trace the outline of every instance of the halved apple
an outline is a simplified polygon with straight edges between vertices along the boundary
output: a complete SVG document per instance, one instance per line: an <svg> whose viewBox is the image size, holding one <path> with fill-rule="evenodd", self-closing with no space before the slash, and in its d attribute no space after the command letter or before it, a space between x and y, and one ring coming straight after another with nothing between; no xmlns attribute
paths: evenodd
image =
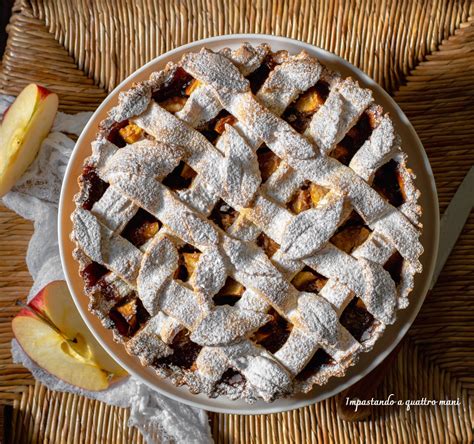
<svg viewBox="0 0 474 444"><path fill-rule="evenodd" d="M0 128L0 197L8 192L25 171L35 158L43 140L48 135L57 112L58 104L58 96L45 88L35 84L31 84L25 87L5 113Z"/></svg>
<svg viewBox="0 0 474 444"><path fill-rule="evenodd" d="M28 356L40 366L55 376L73 385L92 391L99 391L108 388L110 384L127 374L105 351L95 339L83 321L73 302L65 281L53 281L40 291L26 307L21 310L13 320L12 325L15 337Z"/></svg>

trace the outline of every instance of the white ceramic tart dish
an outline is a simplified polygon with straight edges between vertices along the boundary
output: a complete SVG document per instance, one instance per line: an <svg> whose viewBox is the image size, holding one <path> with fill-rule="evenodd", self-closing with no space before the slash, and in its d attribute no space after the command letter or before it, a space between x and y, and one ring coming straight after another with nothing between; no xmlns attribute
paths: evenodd
<svg viewBox="0 0 474 444"><path fill-rule="evenodd" d="M193 49L120 93L117 105L106 108L107 115L96 128L96 134L80 171L70 233L81 282L88 299L88 309L113 336L114 342L153 378L174 385L189 398L227 399L226 403L261 403L309 396L345 373L368 351L411 302L415 274L422 272L421 209L415 175L407 165L405 146L390 115L374 97L373 89L360 84L354 76L347 76L309 52L281 50L270 42Z"/></svg>

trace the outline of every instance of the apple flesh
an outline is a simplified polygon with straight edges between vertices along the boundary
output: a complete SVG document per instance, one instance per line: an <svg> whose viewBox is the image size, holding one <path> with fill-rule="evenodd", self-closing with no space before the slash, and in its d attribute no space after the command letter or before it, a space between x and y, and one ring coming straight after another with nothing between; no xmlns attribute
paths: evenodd
<svg viewBox="0 0 474 444"><path fill-rule="evenodd" d="M58 109L58 96L45 88L35 84L31 84L24 88L6 112L0 127L0 197L7 193L34 160L43 140L49 133Z"/></svg>
<svg viewBox="0 0 474 444"><path fill-rule="evenodd" d="M12 326L15 337L23 349L31 359L48 372L70 384L92 391L98 391L106 389L114 382L127 374L104 350L90 332L78 312L72 300L65 281L54 281L42 289L25 308L21 310L13 320Z"/></svg>

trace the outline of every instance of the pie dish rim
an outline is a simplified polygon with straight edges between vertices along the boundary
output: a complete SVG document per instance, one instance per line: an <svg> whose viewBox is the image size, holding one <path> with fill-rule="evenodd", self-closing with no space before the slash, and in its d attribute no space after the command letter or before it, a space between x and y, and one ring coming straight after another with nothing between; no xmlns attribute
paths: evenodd
<svg viewBox="0 0 474 444"><path fill-rule="evenodd" d="M68 165L61 193L58 218L58 228L61 259L67 282L75 303L86 323L98 341L121 365L145 383L167 396L193 406L224 413L252 414L275 413L305 406L335 395L360 379L382 361L403 337L416 316L423 301L433 273L439 238L439 215L436 189L430 165L421 143L407 118L386 92L365 74L340 57L311 45L288 38L256 34L237 34L210 38L193 42L170 51L154 59L136 71L113 90L92 116L78 140ZM184 53L197 51L204 46L214 49L237 46L246 41L254 45L266 42L273 50L284 49L294 52L304 49L316 56L324 63L346 76L350 75L359 80L363 86L373 89L376 103L380 103L387 111L391 111L399 132L408 134L414 144L408 149L405 135L404 149L409 155L409 164L413 166L415 153L422 167L413 168L418 175L417 185L422 191L423 220L425 225L422 241L426 253L421 257L424 267L423 273L417 277L415 289L411 294L409 307L397 313L399 319L379 340L372 351L361 356L360 362L349 370L343 378L332 378L325 386L316 386L310 393L277 400L270 404L259 401L251 405L242 400L232 401L223 397L212 399L204 395L193 395L185 387L176 387L169 381L162 379L152 371L143 367L136 359L128 355L122 345L113 342L111 333L107 331L87 308L88 299L83 296L82 281L78 275L78 265L72 257L73 244L69 238L71 227L70 214L74 207L72 197L78 190L76 179L84 158L90 152L89 143L95 136L97 126L115 101L119 91L128 89L132 81L145 80L152 71L162 69L168 61L177 61ZM420 185L422 175L425 183ZM427 231L427 220L430 226ZM429 204L423 204L427 199Z"/></svg>

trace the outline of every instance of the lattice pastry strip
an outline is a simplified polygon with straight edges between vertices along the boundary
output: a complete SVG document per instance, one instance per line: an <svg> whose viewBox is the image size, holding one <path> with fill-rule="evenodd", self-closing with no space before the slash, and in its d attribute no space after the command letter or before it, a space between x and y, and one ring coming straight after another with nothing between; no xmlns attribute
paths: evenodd
<svg viewBox="0 0 474 444"><path fill-rule="evenodd" d="M116 235L109 229L100 223L94 215L84 209L78 208L73 215L73 222L75 226L75 238L87 256L97 263L105 265L127 282L132 285L135 283L139 269L142 254L131 244L125 239L120 236Z"/></svg>
<svg viewBox="0 0 474 444"><path fill-rule="evenodd" d="M145 130L146 137L122 149L100 137L93 145L93 154L89 162L109 186L91 208L78 208L74 214L76 255L83 266L92 259L111 271L102 282L123 282L139 295L151 317L127 343L128 352L138 355L146 366L172 358L175 339L183 325L190 333L190 339L203 347L197 355L195 371L183 371L185 381L192 390L215 394L228 367L238 370L247 382L232 395L269 400L325 382L330 375L342 375L362 348L370 347L388 322L393 322L396 303L394 282L381 266L398 250L404 258L399 294L405 304L419 265L418 225L419 209L412 174L405 168L400 168L409 196L398 211L386 202L368 185L379 168L397 155L401 164L399 141L387 116L379 119L371 135L354 155L348 168L328 155L344 137L372 101L371 94L349 79L342 80L305 54L290 57L286 53L272 54L274 64L255 99L245 78L262 68L271 53L265 45L255 48L245 44L237 50L185 55L180 65L194 77L186 104L175 116L151 101L156 92L184 74L172 65L121 96L119 107L112 111L102 130L127 119ZM321 79L329 86L329 96L312 118L304 138L278 116L305 91ZM347 217L349 201L373 230L369 238L349 255L327 242ZM369 311L377 315L370 335L361 345L339 322L354 293L362 299ZM276 309L293 327L286 341L273 355L252 341L251 336L272 318L267 310ZM142 208L164 225L155 237L137 248L119 234ZM290 195L307 179L329 190L316 207L295 216L285 208ZM289 282L306 265L330 279L318 295L297 291ZM184 242L200 249L200 257L188 284L173 278L179 264L178 249ZM159 183L182 161L198 173L189 190L174 192ZM237 124L226 126L214 147L196 129L225 110L237 118ZM241 214L226 232L205 219L220 197ZM264 142L283 161L262 187L255 151ZM214 306L213 296L223 287L228 275L247 287L236 306ZM293 380L310 361L318 348L326 351L334 362L320 365L318 372L295 384ZM253 243L261 230L281 246L271 261ZM88 195L81 195L76 202L82 206ZM104 318L109 305L98 310ZM231 395L228 384L223 392ZM151 353L147 345L155 344Z"/></svg>
<svg viewBox="0 0 474 444"><path fill-rule="evenodd" d="M328 153L334 148L336 144L342 140L350 128L355 124L357 120L372 101L372 95L370 91L359 88L360 87L350 78L343 81L331 89L329 96L323 105L316 113L312 119L309 127L307 131L316 142L322 153Z"/></svg>
<svg viewBox="0 0 474 444"><path fill-rule="evenodd" d="M99 201L95 203L91 211L98 219L114 233L121 233L127 224L138 211L138 207L124 195L120 193L113 187L109 187Z"/></svg>

